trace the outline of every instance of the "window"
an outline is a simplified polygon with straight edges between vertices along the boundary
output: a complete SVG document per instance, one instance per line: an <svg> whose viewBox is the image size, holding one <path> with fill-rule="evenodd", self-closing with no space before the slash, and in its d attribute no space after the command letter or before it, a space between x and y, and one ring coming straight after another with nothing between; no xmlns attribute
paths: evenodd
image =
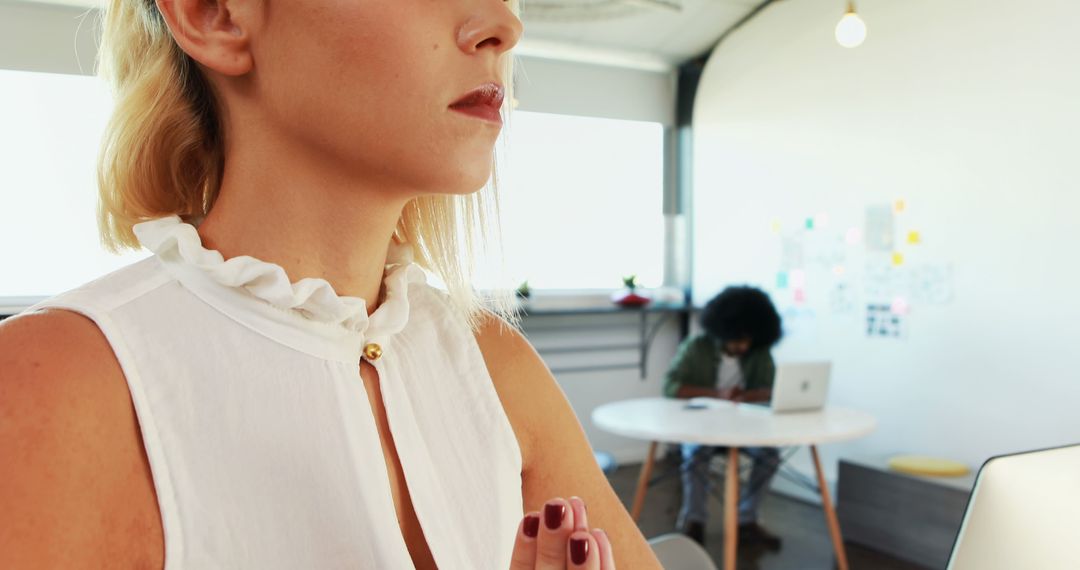
<svg viewBox="0 0 1080 570"><path fill-rule="evenodd" d="M621 286L621 277L635 273L644 287L662 286L664 259L663 177L664 137L662 124L656 123L536 113L515 111L505 132L506 140L499 148L499 186L505 271L506 278L516 284L527 279L533 289L613 289Z"/></svg>
<svg viewBox="0 0 1080 570"><path fill-rule="evenodd" d="M526 279L537 289L610 289L620 287L622 275L636 274L643 286L660 286L663 280L664 222L662 211L663 129L660 123L516 112L506 131L499 158L503 246L506 278L493 282L482 274L478 286L515 285ZM0 70L0 191L5 214L0 229L0 300L33 299L62 292L148 255L144 252L115 256L102 250L96 226L96 157L113 102L106 86L97 77Z"/></svg>
<svg viewBox="0 0 1080 570"><path fill-rule="evenodd" d="M12 304L27 304L10 298L38 298L62 292L143 257L146 253L133 253L121 256L109 254L101 247L96 227L96 159L102 134L112 107L112 99L105 84L97 77L0 70L0 194L4 213L0 227L0 295Z"/></svg>

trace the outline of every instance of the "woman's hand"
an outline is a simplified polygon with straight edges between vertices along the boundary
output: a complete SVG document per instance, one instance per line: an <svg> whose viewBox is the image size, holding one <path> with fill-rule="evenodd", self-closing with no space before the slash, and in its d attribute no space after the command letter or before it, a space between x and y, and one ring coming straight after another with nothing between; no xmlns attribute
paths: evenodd
<svg viewBox="0 0 1080 570"><path fill-rule="evenodd" d="M584 502L579 498L573 497L568 501L558 498L547 501L542 512L532 512L525 515L518 529L511 564L511 570L564 570L568 569L615 570L611 546L606 534L600 529L589 529Z"/></svg>

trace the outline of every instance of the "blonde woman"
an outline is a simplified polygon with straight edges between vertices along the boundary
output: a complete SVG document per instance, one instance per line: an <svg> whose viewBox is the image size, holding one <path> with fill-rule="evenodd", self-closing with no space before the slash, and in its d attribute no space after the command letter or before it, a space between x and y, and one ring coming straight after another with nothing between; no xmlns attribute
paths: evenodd
<svg viewBox="0 0 1080 570"><path fill-rule="evenodd" d="M0 327L0 479L0 568L291 568L598 569L659 567L647 545L599 471L577 421L551 375L523 336L474 300L456 242L485 208L480 189L488 179L505 100L506 60L522 29L512 6L500 0L110 0L104 14L102 68L116 88L117 106L100 156L101 225L107 245L148 248L155 255L34 307ZM447 285L447 294L427 283L433 274Z"/></svg>

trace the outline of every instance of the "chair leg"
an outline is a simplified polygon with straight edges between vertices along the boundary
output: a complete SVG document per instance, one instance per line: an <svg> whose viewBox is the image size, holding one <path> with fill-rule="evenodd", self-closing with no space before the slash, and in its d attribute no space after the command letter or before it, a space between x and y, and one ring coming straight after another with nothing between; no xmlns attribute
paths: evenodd
<svg viewBox="0 0 1080 570"><path fill-rule="evenodd" d="M654 458L658 442L654 441L650 443L647 456L642 466L638 481L631 512L632 519L636 522L638 521L643 507L646 492L654 464Z"/></svg>
<svg viewBox="0 0 1080 570"><path fill-rule="evenodd" d="M818 451L816 446L811 444L810 448L814 463L823 506L837 561L837 570L848 570L848 563L838 520L823 472Z"/></svg>

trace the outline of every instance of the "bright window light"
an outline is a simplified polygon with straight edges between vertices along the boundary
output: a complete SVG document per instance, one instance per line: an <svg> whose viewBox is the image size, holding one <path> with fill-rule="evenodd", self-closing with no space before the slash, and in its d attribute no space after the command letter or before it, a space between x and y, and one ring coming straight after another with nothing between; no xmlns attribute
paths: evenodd
<svg viewBox="0 0 1080 570"><path fill-rule="evenodd" d="M663 127L657 123L568 116L515 111L500 147L499 173L504 261L502 272L481 271L479 288L514 286L526 279L536 289L616 289L625 275L636 274L643 287L661 286L663 277L664 231L662 208ZM100 246L96 224L96 156L113 101L105 85L96 77L0 70L0 193L5 215L0 229L0 305L58 294L144 257L146 252L111 255ZM491 267L490 261L481 260L481 268Z"/></svg>
<svg viewBox="0 0 1080 570"><path fill-rule="evenodd" d="M102 134L112 107L111 97L105 84L97 77L0 70L0 195L4 215L0 227L0 299L29 298L50 296L72 288L143 257L146 253L134 253L118 256L106 252L100 244L96 224L96 159Z"/></svg>
<svg viewBox="0 0 1080 570"><path fill-rule="evenodd" d="M664 224L662 209L663 126L655 123L515 111L507 127L498 162L504 261L503 286L527 280L533 289L616 289L622 286L621 277L635 273L644 287L661 286L663 278Z"/></svg>

